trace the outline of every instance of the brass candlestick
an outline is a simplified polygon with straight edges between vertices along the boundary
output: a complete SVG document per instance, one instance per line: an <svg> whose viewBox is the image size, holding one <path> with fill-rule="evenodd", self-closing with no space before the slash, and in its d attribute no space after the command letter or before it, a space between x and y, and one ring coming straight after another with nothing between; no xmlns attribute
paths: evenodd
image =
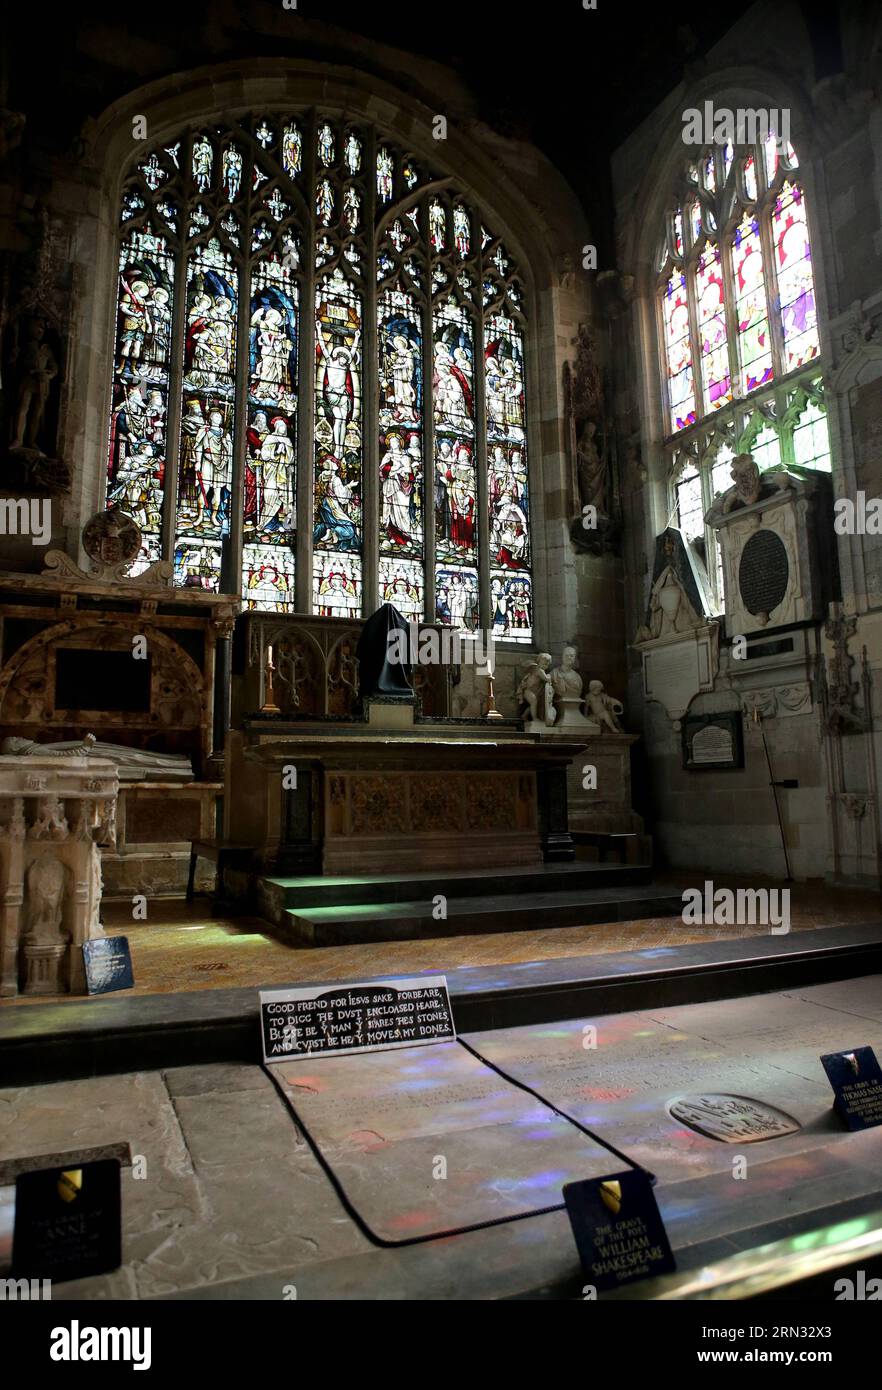
<svg viewBox="0 0 882 1390"><path fill-rule="evenodd" d="M282 710L274 703L273 674L274 670L272 645L267 647L267 656L265 668L265 700L259 711L263 714L280 714Z"/></svg>
<svg viewBox="0 0 882 1390"><path fill-rule="evenodd" d="M494 678L492 670L488 667L488 685L487 708L485 717L489 720L494 719L498 720L504 718L496 708L495 704L494 685Z"/></svg>

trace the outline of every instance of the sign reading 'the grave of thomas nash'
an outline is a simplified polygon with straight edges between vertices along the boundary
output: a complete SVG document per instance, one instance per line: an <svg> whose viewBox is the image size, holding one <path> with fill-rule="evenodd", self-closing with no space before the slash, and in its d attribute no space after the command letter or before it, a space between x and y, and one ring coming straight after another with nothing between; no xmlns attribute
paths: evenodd
<svg viewBox="0 0 882 1390"><path fill-rule="evenodd" d="M261 1019L264 1061L269 1063L301 1056L336 1055L454 1040L455 1033L445 975L437 975L358 984L327 984L286 990L260 991Z"/></svg>

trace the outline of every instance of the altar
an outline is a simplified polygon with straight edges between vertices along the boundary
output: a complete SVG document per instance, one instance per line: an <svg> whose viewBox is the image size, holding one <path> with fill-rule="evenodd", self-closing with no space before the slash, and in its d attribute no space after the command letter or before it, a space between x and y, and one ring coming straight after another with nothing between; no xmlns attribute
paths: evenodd
<svg viewBox="0 0 882 1390"><path fill-rule="evenodd" d="M494 868L573 859L575 850L567 826L566 769L583 744L567 741L547 742L511 723L488 724L422 719L407 728L383 729L365 720L318 724L255 716L228 734L226 754L225 838L239 845L253 845L252 865L262 871L307 874L394 874L416 869Z"/></svg>

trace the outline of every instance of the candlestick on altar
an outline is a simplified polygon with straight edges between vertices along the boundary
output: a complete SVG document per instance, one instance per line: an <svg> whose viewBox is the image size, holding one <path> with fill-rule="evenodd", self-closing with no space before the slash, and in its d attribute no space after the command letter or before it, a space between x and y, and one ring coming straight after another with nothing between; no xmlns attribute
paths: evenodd
<svg viewBox="0 0 882 1390"><path fill-rule="evenodd" d="M273 663L273 652L272 645L268 645L265 669L265 700L260 710L260 714L281 714L280 708L275 702L273 684L273 673L276 669Z"/></svg>
<svg viewBox="0 0 882 1390"><path fill-rule="evenodd" d="M503 718L502 714L497 710L495 705L494 684L494 678L491 664L488 659L487 668L488 689L487 702L487 707L485 717L489 720L493 719L498 720Z"/></svg>

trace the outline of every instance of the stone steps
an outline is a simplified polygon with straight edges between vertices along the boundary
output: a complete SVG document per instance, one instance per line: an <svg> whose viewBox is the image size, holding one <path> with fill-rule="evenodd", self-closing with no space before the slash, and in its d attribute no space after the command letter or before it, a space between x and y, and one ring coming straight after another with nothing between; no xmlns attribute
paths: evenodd
<svg viewBox="0 0 882 1390"><path fill-rule="evenodd" d="M334 908L339 906L407 902L423 897L429 900L439 893L449 898L497 897L511 891L515 885L519 893L545 893L642 885L651 882L652 868L647 864L609 864L590 861L578 861L570 864L543 864L519 867L452 871L448 869L382 876L261 876L258 882L259 898L266 908L273 907L272 920L278 920L281 911L306 906Z"/></svg>
<svg viewBox="0 0 882 1390"><path fill-rule="evenodd" d="M680 916L683 896L651 885L626 886L537 892L527 891L449 898L446 907L446 919L437 919L435 901L443 890L436 875L427 886L426 896L418 900L361 902L321 906L305 903L285 909L277 923L278 935L301 944L324 946L528 930L551 927L580 926L612 921L626 921L665 916Z"/></svg>

